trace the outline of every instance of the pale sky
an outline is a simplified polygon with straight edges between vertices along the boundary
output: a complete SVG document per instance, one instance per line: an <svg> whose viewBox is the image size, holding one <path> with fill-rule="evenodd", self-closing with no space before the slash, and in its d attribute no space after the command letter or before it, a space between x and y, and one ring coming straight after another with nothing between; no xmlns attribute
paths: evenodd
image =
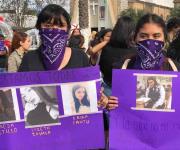
<svg viewBox="0 0 180 150"><path fill-rule="evenodd" d="M161 5L169 7L174 7L173 0L140 0L143 1L154 3L160 5Z"/></svg>

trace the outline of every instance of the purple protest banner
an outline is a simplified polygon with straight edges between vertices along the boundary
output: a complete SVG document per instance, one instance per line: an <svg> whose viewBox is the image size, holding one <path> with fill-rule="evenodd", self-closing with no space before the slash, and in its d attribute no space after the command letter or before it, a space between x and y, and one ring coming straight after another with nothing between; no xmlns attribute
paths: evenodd
<svg viewBox="0 0 180 150"><path fill-rule="evenodd" d="M60 71L20 73L5 73L0 76L0 131L0 150L40 150L38 149L47 150L54 150L65 149L69 150L74 149L93 149L104 148L105 145L104 140L104 129L102 112L97 106L97 100L99 99L100 83L100 75L98 67L88 67L90 68L75 69Z"/></svg>
<svg viewBox="0 0 180 150"><path fill-rule="evenodd" d="M175 150L180 149L179 140L180 142L180 119L179 117L180 113L179 88L180 82L179 73L175 72L170 72L164 71L163 73L159 71L147 71L125 70L118 70L113 70L112 96L118 96L119 102L119 107L110 113L110 150L132 150L136 149L141 150Z"/></svg>

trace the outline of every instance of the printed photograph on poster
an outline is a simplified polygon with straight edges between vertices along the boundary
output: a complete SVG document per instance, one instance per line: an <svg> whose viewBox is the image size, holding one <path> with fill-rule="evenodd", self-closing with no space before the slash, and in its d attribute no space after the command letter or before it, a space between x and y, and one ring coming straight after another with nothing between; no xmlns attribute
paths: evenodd
<svg viewBox="0 0 180 150"><path fill-rule="evenodd" d="M94 81L91 81L87 82L81 82L62 84L61 86L62 98L63 102L64 114L66 115L83 114L87 113L98 112L97 103L97 97L96 86L96 82Z"/></svg>
<svg viewBox="0 0 180 150"><path fill-rule="evenodd" d="M144 76L140 75L139 77L137 74L136 93L136 107L135 109L145 110L154 111L176 111L172 109L172 77L170 76Z"/></svg>
<svg viewBox="0 0 180 150"><path fill-rule="evenodd" d="M19 108L18 105L16 91L15 89L5 88L1 89L0 90L0 124L6 122L12 122L20 120Z"/></svg>
<svg viewBox="0 0 180 150"><path fill-rule="evenodd" d="M21 97L24 109L25 126L27 127L31 127L39 125L43 125L60 124L59 115L58 102L57 97L57 93L56 86L45 86L37 87L33 86L35 87L21 87L20 90Z"/></svg>

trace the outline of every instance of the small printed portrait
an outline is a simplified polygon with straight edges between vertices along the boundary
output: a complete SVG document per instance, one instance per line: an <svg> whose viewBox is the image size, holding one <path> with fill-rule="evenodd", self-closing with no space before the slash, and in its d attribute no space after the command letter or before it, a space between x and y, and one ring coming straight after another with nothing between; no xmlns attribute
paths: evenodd
<svg viewBox="0 0 180 150"><path fill-rule="evenodd" d="M172 95L172 79L171 77L155 76L139 76L138 78L137 76L136 99L136 108L140 108L155 109L162 109L166 110L167 109L171 109Z"/></svg>
<svg viewBox="0 0 180 150"><path fill-rule="evenodd" d="M8 122L13 121L20 120L19 107L18 109L17 98L15 88L14 90L8 89L1 89L0 92L0 123L3 122Z"/></svg>
<svg viewBox="0 0 180 150"><path fill-rule="evenodd" d="M58 106L57 95L56 91L57 91L55 86L46 86L42 87L21 87L20 89L21 97L24 108L24 114L26 126L27 127L38 125L44 125L55 124L59 123L59 111Z"/></svg>
<svg viewBox="0 0 180 150"><path fill-rule="evenodd" d="M62 95L64 109L64 113L65 115L82 114L94 112L96 112L98 111L97 106L97 98L96 87L95 82L85 82L83 83L67 84L61 85Z"/></svg>

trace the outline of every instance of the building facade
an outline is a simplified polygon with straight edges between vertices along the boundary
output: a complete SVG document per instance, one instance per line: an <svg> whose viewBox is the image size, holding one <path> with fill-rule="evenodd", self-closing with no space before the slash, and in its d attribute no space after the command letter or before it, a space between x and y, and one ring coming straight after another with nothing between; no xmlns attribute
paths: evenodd
<svg viewBox="0 0 180 150"><path fill-rule="evenodd" d="M174 6L176 7L180 7L180 0L174 0Z"/></svg>
<svg viewBox="0 0 180 150"><path fill-rule="evenodd" d="M115 25L116 21L120 15L122 11L127 9L130 8L134 9L135 10L142 10L145 12L154 13L158 15L163 17L164 20L166 20L170 14L170 12L172 8L173 7L172 2L169 1L169 4L167 1L163 3L162 1L150 0L89 0L90 18L90 25L92 30L99 30L103 28L111 28ZM177 4L180 0L175 0L175 1Z"/></svg>
<svg viewBox="0 0 180 150"><path fill-rule="evenodd" d="M173 7L168 7L163 5L159 5L155 3L149 1L133 0L129 0L128 4L129 8L131 8L137 10L143 10L145 12L150 13L154 13L162 17L163 17L164 20L166 20L170 14L170 12L172 8Z"/></svg>

